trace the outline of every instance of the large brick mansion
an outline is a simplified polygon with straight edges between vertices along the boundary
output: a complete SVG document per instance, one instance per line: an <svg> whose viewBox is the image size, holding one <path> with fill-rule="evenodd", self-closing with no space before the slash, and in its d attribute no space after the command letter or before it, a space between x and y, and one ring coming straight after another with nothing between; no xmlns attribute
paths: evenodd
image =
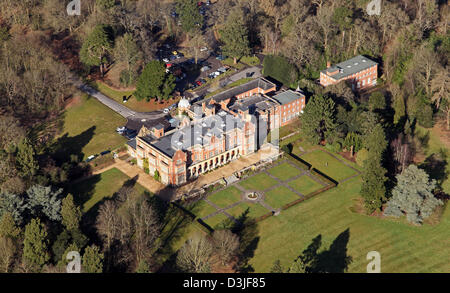
<svg viewBox="0 0 450 293"><path fill-rule="evenodd" d="M305 97L300 91L284 90L277 93L275 84L263 78L258 78L247 83L230 89L191 105L185 98L178 103L179 118L179 124L172 128L165 125L159 124L149 128L142 126L136 138L128 142L128 149L130 154L137 159L138 166L147 170L150 175L158 174L162 183L169 185L179 185L185 183L190 179L228 163L232 160L255 152L264 143L264 139L270 131L292 122L302 111L305 106Z"/></svg>

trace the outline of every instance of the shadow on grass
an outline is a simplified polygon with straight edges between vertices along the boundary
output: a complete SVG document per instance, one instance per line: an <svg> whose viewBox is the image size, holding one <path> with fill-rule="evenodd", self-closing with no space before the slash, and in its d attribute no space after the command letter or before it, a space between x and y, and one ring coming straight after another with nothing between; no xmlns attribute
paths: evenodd
<svg viewBox="0 0 450 293"><path fill-rule="evenodd" d="M319 251L322 245L322 236L320 234L313 239L311 243L294 262L293 268L291 268L291 272L318 273L345 273L352 261L352 257L347 255L347 247L350 236L350 231L347 229L339 234L330 246L328 250Z"/></svg>
<svg viewBox="0 0 450 293"><path fill-rule="evenodd" d="M427 157L423 163L419 167L426 171L429 175L431 179L435 179L439 187L441 187L444 181L448 179L447 162L447 156L446 152L441 154L433 154Z"/></svg>
<svg viewBox="0 0 450 293"><path fill-rule="evenodd" d="M183 211L179 208L165 201L154 195L151 200L153 206L158 214L161 225L161 232L159 240L160 242L160 247L157 252L157 259L156 263L163 263L156 271L165 273L172 272L178 272L176 265L176 257L180 242L184 239L187 240L187 236L189 231L189 227L193 224L194 218L189 214Z"/></svg>
<svg viewBox="0 0 450 293"><path fill-rule="evenodd" d="M49 152L59 165L60 164L71 161L71 156L76 156L79 161L83 160L85 155L82 151L83 147L87 145L91 140L95 134L96 127L92 126L80 134L72 137L68 137L68 132L58 139L50 148Z"/></svg>
<svg viewBox="0 0 450 293"><path fill-rule="evenodd" d="M217 230L229 229L235 234L239 236L240 241L239 256L239 260L237 264L235 269L241 273L247 273L254 272L254 268L248 262L254 257L254 253L258 245L260 240L259 233L259 228L254 218L249 217L250 208L247 208L235 221L228 219L224 221L220 224L215 227L216 231Z"/></svg>

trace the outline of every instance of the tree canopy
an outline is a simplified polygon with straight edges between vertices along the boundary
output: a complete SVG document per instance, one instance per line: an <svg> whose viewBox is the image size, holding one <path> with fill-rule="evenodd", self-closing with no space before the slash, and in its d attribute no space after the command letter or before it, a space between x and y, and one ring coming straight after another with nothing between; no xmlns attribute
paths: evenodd
<svg viewBox="0 0 450 293"><path fill-rule="evenodd" d="M167 99L172 92L175 88L175 77L170 73L166 73L166 71L164 63L159 61L153 60L148 63L143 70L138 80L135 93L134 94L138 100L146 99L148 102L151 98L162 99Z"/></svg>

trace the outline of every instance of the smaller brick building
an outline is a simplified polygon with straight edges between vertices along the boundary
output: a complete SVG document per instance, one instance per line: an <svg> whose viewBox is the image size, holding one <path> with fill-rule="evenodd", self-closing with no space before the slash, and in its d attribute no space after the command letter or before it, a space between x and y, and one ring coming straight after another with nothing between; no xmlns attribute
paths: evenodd
<svg viewBox="0 0 450 293"><path fill-rule="evenodd" d="M320 71L320 84L325 87L331 85L344 81L349 81L352 86L352 90L357 91L374 86L376 85L378 74L378 63L371 60L361 55L360 55L332 66L327 63L327 69Z"/></svg>

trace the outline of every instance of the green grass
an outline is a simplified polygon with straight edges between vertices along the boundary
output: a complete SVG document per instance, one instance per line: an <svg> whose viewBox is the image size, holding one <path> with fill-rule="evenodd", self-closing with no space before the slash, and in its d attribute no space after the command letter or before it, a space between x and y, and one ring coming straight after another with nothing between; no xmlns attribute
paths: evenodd
<svg viewBox="0 0 450 293"><path fill-rule="evenodd" d="M71 107L65 112L62 136L58 139L58 148L57 153L70 154L80 154L84 159L91 155L99 153L106 150L111 150L121 146L126 142L125 138L116 133L116 128L125 125L126 119L121 116L102 104L94 98L83 96L80 102Z"/></svg>
<svg viewBox="0 0 450 293"><path fill-rule="evenodd" d="M247 217L252 218L256 218L261 216L270 212L270 211L258 203L243 202L238 205L226 210L226 212L233 216L234 218L239 219L240 216L244 215L247 211L248 208L248 214L246 214Z"/></svg>
<svg viewBox="0 0 450 293"><path fill-rule="evenodd" d="M203 200L199 200L201 201L196 202L192 208L190 209L192 213L194 213L197 217L202 218L207 216L217 211L217 209L205 201Z"/></svg>
<svg viewBox="0 0 450 293"><path fill-rule="evenodd" d="M299 175L300 171L289 163L286 162L274 167L267 171L272 175L283 181L285 181L289 179Z"/></svg>
<svg viewBox="0 0 450 293"><path fill-rule="evenodd" d="M281 208L282 206L300 198L299 196L284 186L280 186L270 191L265 193L265 197L264 201L270 206L275 209Z"/></svg>
<svg viewBox="0 0 450 293"><path fill-rule="evenodd" d="M109 97L121 103L122 103L123 99L123 96L128 96L126 97L133 95L134 91L134 90L121 91L115 90L109 87L103 83L101 82L96 82L95 85L98 90Z"/></svg>
<svg viewBox="0 0 450 293"><path fill-rule="evenodd" d="M416 134L420 137L425 141L423 147L426 157L432 156L434 154L443 154L446 158L446 163L445 170L435 170L439 173L445 173L447 178L442 182L442 189L448 194L450 194L450 152L448 147L440 140L439 136L435 133L435 129L426 129L418 125L416 127ZM430 174L432 178L434 174Z"/></svg>
<svg viewBox="0 0 450 293"><path fill-rule="evenodd" d="M222 208L224 208L236 202L241 200L241 196L242 192L237 188L234 186L230 186L230 187L215 193L209 196L208 197L208 201L209 200L213 203Z"/></svg>
<svg viewBox="0 0 450 293"><path fill-rule="evenodd" d="M99 174L91 177L70 186L69 193L73 194L74 198L77 203L82 205L83 212L88 212L91 208L104 199L112 197L130 178L119 170L114 168ZM135 187L139 193L143 193L145 190L142 186L136 183Z"/></svg>
<svg viewBox="0 0 450 293"><path fill-rule="evenodd" d="M356 174L356 171L353 170L325 152L320 150L315 150L305 154L301 156L301 158L311 164L315 168L334 179L335 180L340 181L351 176ZM328 163L328 166L325 165Z"/></svg>
<svg viewBox="0 0 450 293"><path fill-rule="evenodd" d="M250 66L256 66L260 64L260 61L258 57L254 56L245 56L241 58L240 61L241 62Z"/></svg>
<svg viewBox="0 0 450 293"><path fill-rule="evenodd" d="M375 250L381 253L381 271L385 273L392 272L450 272L448 257L450 253L450 240L448 232L450 228L450 210L448 206L442 218L441 223L436 226L425 225L421 227L411 226L400 220L376 218L354 213L349 209L353 204L353 199L358 198L360 187L360 176L341 184L337 187L290 208L284 211L278 216L269 218L258 223L259 241L253 258L250 262L256 272L269 272L275 260L280 260L285 268L290 266L295 258L310 244L312 239L319 235L322 236L322 249L328 249L339 234L349 228L350 236L347 246L347 253L353 260L349 267L349 272L365 272L368 262L365 257L369 251Z"/></svg>
<svg viewBox="0 0 450 293"><path fill-rule="evenodd" d="M204 221L204 222L212 228L214 229L215 228L219 226L221 226L222 223L229 220L229 219L225 214L221 213L220 213L216 215Z"/></svg>
<svg viewBox="0 0 450 293"><path fill-rule="evenodd" d="M250 190L254 190L263 191L279 183L274 179L268 175L264 173L259 173L255 175L240 182L239 184L246 189Z"/></svg>
<svg viewBox="0 0 450 293"><path fill-rule="evenodd" d="M314 180L309 177L309 176L304 175L288 183L290 187L303 194L304 195L306 195L319 189L323 187L322 185L318 183Z"/></svg>

